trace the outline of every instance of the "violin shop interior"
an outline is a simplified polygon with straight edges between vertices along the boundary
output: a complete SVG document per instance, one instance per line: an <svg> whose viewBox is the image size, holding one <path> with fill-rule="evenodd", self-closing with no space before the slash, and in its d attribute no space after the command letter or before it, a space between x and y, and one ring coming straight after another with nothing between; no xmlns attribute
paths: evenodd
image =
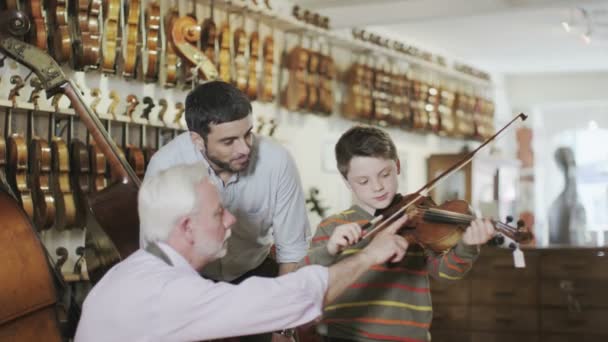
<svg viewBox="0 0 608 342"><path fill-rule="evenodd" d="M499 234L485 245L470 272L457 282L430 281L433 317L429 329L433 342L514 342L608 341L608 331L608 127L608 2L597 0L498 1L494 0L143 0L0 0L0 170L3 192L0 202L0 279L0 341L48 341L39 328L23 329L33 317L51 317L61 327L61 340L71 341L78 321L78 309L95 283L139 244L137 221L118 235L106 234L103 220L136 210L136 206L107 209L94 216L90 205L122 196L120 191L90 199L126 176L143 180L148 163L156 151L187 130L185 98L194 87L218 79L234 85L251 100L254 136L267 136L287 150L297 166L312 236L323 219L350 207L355 200L336 164L335 145L345 131L356 125L372 125L388 133L395 144L399 161L398 192L406 194L423 189L437 204L464 199L476 217L488 217L530 237L522 240ZM56 61L72 88L53 83L57 78L50 65L35 64L46 57Z"/></svg>

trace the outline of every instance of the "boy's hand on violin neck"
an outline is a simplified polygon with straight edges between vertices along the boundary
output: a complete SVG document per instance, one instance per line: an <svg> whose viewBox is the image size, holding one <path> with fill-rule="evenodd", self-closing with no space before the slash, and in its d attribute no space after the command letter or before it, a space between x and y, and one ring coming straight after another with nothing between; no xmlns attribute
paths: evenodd
<svg viewBox="0 0 608 342"><path fill-rule="evenodd" d="M397 234L398 230L404 225L408 218L407 214L403 216L395 221L385 229L377 234L369 244L362 250L361 254L368 259L371 265L375 265L384 263L388 261L393 262L398 262L402 260L406 253L408 246L407 240L403 237Z"/></svg>
<svg viewBox="0 0 608 342"><path fill-rule="evenodd" d="M490 220L484 219L477 219L472 221L470 225L465 232L462 237L462 241L467 245L480 245L484 244L492 238L495 234L495 230L493 225Z"/></svg>
<svg viewBox="0 0 608 342"><path fill-rule="evenodd" d="M346 223L348 224L341 225L335 228L327 244L327 249L329 254L335 256L339 252L343 250L347 247L352 245L360 241L362 236L362 229L358 224L354 223Z"/></svg>

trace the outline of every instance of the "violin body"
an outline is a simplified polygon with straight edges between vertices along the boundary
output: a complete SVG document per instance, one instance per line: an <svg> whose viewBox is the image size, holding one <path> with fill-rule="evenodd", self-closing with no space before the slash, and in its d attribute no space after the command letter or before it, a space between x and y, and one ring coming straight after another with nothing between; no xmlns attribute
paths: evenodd
<svg viewBox="0 0 608 342"><path fill-rule="evenodd" d="M468 226L468 222L460 222L455 224L448 220L442 220L448 222L442 222L441 218L437 216L433 218L433 213L425 210L432 208L448 211L456 213L470 214L469 204L463 200L458 200L448 201L439 206L429 197L413 194L409 194L404 196L397 195L393 204L378 213L386 217L390 217L405 205L412 203L406 210L409 219L400 232L410 243L415 243L439 253L444 252L455 246Z"/></svg>

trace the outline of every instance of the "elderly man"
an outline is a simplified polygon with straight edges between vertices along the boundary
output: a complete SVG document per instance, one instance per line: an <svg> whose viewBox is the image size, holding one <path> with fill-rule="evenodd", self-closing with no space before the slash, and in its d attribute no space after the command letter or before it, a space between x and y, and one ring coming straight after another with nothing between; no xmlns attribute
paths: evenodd
<svg viewBox="0 0 608 342"><path fill-rule="evenodd" d="M388 261L400 261L408 245L404 238L394 234L407 218L402 218L374 238L363 251L330 267L310 266L277 278L252 277L237 285L205 279L198 274L199 269L226 254L226 244L231 234L230 226L235 223L235 218L223 207L217 190L200 164L176 166L146 178L139 192L138 205L142 233L147 245L115 266L99 281L86 298L74 341L187 341L212 339L265 332L294 327L312 320L321 314L322 306L332 301L371 266Z"/></svg>
<svg viewBox="0 0 608 342"><path fill-rule="evenodd" d="M209 172L209 177L218 190L223 204L237 219L225 256L205 266L201 274L210 279L237 284L252 276L272 277L293 271L300 260L306 255L310 236L310 228L298 170L293 159L285 148L272 139L262 136L256 136L253 132L252 107L246 95L233 85L220 81L212 81L199 85L188 94L185 103L185 116L189 131L181 134L158 150L150 161L146 173L146 178L174 165L202 162L201 171ZM242 338L240 342L271 342L271 334ZM276 259L269 256L272 244L276 247ZM287 341L275 335L274 341ZM291 331L282 331L281 334L289 335Z"/></svg>

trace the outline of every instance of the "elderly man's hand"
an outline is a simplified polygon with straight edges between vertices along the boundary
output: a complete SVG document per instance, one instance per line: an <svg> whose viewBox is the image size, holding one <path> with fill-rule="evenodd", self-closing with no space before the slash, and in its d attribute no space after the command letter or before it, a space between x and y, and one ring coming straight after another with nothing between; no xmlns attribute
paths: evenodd
<svg viewBox="0 0 608 342"><path fill-rule="evenodd" d="M468 245L479 245L484 244L495 235L495 230L493 224L489 220L485 219L477 219L472 221L470 225L466 230L462 237L463 242Z"/></svg>
<svg viewBox="0 0 608 342"><path fill-rule="evenodd" d="M405 224L408 218L407 215L404 215L392 223L382 231L378 233L368 245L360 252L369 257L372 264L381 264L388 261L393 262L399 262L404 257L409 244L405 238L397 234L398 230Z"/></svg>

